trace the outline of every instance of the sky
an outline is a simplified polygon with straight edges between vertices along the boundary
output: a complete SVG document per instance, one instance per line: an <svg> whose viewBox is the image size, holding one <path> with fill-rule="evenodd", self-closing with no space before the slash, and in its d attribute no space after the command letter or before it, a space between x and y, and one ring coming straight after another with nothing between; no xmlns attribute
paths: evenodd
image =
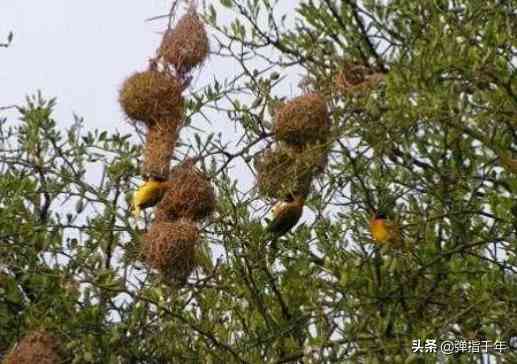
<svg viewBox="0 0 517 364"><path fill-rule="evenodd" d="M154 55L167 25L167 19L152 21L145 20L169 13L172 0L99 0L81 1L59 0L0 0L0 43L4 42L11 31L15 34L11 46L7 48L0 48L0 108L9 105L23 105L26 95L31 95L40 90L45 98L57 98L53 117L62 130L73 125L75 114L84 119L86 130L100 129L113 132L117 130L125 134L134 133L134 128L127 123L118 102L118 94L123 81L134 72L144 70L148 65L148 59ZM215 77L220 81L236 75L235 65L228 59L211 56L201 69L195 72L192 87L197 89L214 82ZM232 123L226 120L226 115L215 115L213 124L204 123L202 127L207 131L222 132L226 140L237 140ZM253 175L238 166L232 170L233 177L239 178L243 192L255 184ZM0 117L7 116L9 124L19 118L16 109L0 111ZM222 21L227 22L232 18L218 5L220 1L212 1ZM88 170L87 178L93 182L101 176L101 166ZM297 82L285 83L280 92L291 93ZM280 11L291 11L296 2L282 2ZM209 28L209 37L213 36Z"/></svg>
<svg viewBox="0 0 517 364"><path fill-rule="evenodd" d="M154 56L168 22L166 18L152 21L148 19L169 13L172 0L99 0L81 1L59 0L0 0L0 43L5 41L11 30L15 35L9 48L0 48L0 107L11 105L23 105L25 97L40 90L45 98L58 98L53 117L61 129L73 126L74 114L84 119L84 129L89 130L97 129L136 135L133 127L128 124L118 103L119 90L124 80L134 72L146 69L150 57ZM239 71L230 59L211 55L201 68L195 71L191 89L200 89L216 80L232 79ZM229 121L225 113L218 115L211 113L212 122L208 123L200 117L193 124L207 132L221 132L225 141L237 143L240 136L235 133L233 122ZM236 161L229 168L230 175L238 180L241 191L246 192L255 186L255 178L242 161ZM285 78L275 92L284 96L293 97L300 92L297 87L299 76L296 72L281 70L281 76ZM219 21L228 24L235 16L216 1L207 0L202 4L216 7ZM291 21L298 0L280 1L277 7L279 17L285 13L289 14L287 21ZM87 172L86 178L94 184L102 178L102 165L92 165ZM0 111L0 117L7 116L9 124L19 117L15 109ZM183 130L181 136L190 140L193 130ZM240 150L243 145L231 145L232 150ZM208 28L209 38L214 36L214 31ZM258 19L259 23L267 24L267 19ZM307 210L302 221L310 215ZM177 18L183 14L184 6L181 10ZM215 42L211 39L212 49Z"/></svg>
<svg viewBox="0 0 517 364"><path fill-rule="evenodd" d="M1 0L0 5L0 36L6 37L9 31L14 31L13 45L6 49L0 49L0 106L23 103L25 95L41 90L44 96L57 98L56 118L60 125L71 125L73 112L84 118L88 128L113 129L117 128L131 132L131 128L123 123L123 116L117 101L119 88L124 78L137 70L144 70L149 57L153 55L160 41L161 33L165 28L164 21L145 22L147 18L168 13L170 4L169 0L136 1L112 0L108 1L28 0Z"/></svg>
<svg viewBox="0 0 517 364"><path fill-rule="evenodd" d="M0 0L0 43L5 41L10 31L15 34L10 48L0 48L0 107L15 104L22 104L26 95L41 90L44 96L58 98L54 117L62 128L72 125L74 113L84 118L87 129L107 129L113 131L117 129L130 134L134 130L126 123L117 101L119 89L124 79L131 74L146 67L148 58L153 55L160 42L161 34L166 29L166 21L145 21L150 18L168 13L172 0L91 0L87 1L57 0ZM233 75L235 71L228 60L212 57L195 76L194 88L213 82L215 76L220 80ZM209 127L224 133L231 133L232 125L226 123L222 114L221 120ZM280 12L291 12L299 0L281 0ZM291 97L297 83L288 81L284 83L283 92ZM212 1L217 10L221 10L218 1ZM0 112L0 116L8 114Z"/></svg>
<svg viewBox="0 0 517 364"><path fill-rule="evenodd" d="M22 105L26 96L41 91L45 98L57 97L54 117L61 128L72 126L74 114L84 118L86 130L96 129L134 133L133 128L124 122L124 116L118 103L118 93L123 80L136 71L143 70L147 67L149 58L154 55L167 24L167 19L146 21L153 17L168 14L172 0L117 0L103 1L99 0L81 1L59 0L0 0L0 42L4 42L11 30L14 34L12 45L8 48L0 48L0 106ZM210 56L207 62L194 75L193 89L197 89L214 82L215 77L220 81L234 76L237 71L229 59ZM200 125L207 131L223 132L223 136L228 140L237 139L233 131L233 125L226 120L226 115L215 116L216 123ZM217 9L220 20L226 22L233 18L217 1L205 0ZM292 96L298 81L282 83L280 91ZM279 14L292 11L298 1L280 2ZM0 112L0 116L17 117L16 110ZM252 181L247 178L248 186Z"/></svg>
<svg viewBox="0 0 517 364"><path fill-rule="evenodd" d="M0 107L15 104L22 104L26 95L41 90L44 96L57 98L56 117L60 125L71 125L73 113L85 118L88 128L112 129L117 128L131 132L131 128L123 123L123 116L117 101L119 88L126 77L137 70L143 70L147 65L147 60L153 55L160 42L162 32L166 29L166 20L145 21L150 18L168 13L171 0L117 0L103 1L99 0L81 1L57 0L1 0L0 5L0 42L4 41L11 30L15 35L10 48L0 48ZM219 80L232 76L234 70L228 60L212 57L195 76L194 88L210 83L216 75ZM295 2L284 5L282 11L290 10ZM218 0L212 3L221 12Z"/></svg>
<svg viewBox="0 0 517 364"><path fill-rule="evenodd" d="M69 128L74 122L73 114L84 118L86 130L96 129L134 133L134 129L126 122L118 101L119 90L123 80L136 71L142 71L147 67L149 58L154 56L167 25L167 19L152 21L145 20L170 12L171 0L96 0L82 1L60 0L0 0L0 43L5 41L10 31L15 34L10 48L0 48L0 107L11 105L23 105L25 97L40 90L45 98L58 98L53 117L61 129ZM229 59L221 58L212 55L194 75L193 88L197 89L214 82L215 77L220 81L233 77L238 71ZM226 140L237 140L232 123L227 120L225 115L215 115L213 124L202 124L206 131L222 132ZM230 173L240 181L242 191L248 190L254 183L253 175L238 166ZM290 76L292 80L284 81L277 91L291 97L297 90L297 75L285 73L281 76ZM279 13L291 12L299 0L293 1L280 1ZM211 2L225 23L232 19L216 0ZM17 112L13 109L8 111L0 111L0 117L8 115L10 121L18 117ZM88 179L100 178L100 169L88 173ZM213 36L209 28L209 37Z"/></svg>
<svg viewBox="0 0 517 364"><path fill-rule="evenodd" d="M74 123L74 114L83 118L85 123L83 131L97 129L136 135L135 130L127 123L118 101L119 90L124 80L134 72L146 69L150 57L154 56L168 23L168 18L150 21L149 19L169 13L172 0L99 0L81 1L59 0L0 0L0 43L5 42L10 31L15 35L9 48L0 48L0 108L10 105L23 105L26 96L34 94L40 90L45 98L56 98L57 102L53 116L61 129L69 128ZM188 93L214 83L215 79L221 82L226 79L232 79L239 71L230 59L210 55L209 59L193 74L194 78ZM233 123L227 119L226 113L215 115L210 115L212 122L208 123L200 117L193 122L195 126L207 132L222 132L223 141L238 143L239 137L235 132ZM242 162L236 161L229 169L230 175L239 181L241 191L249 191L255 184L255 178ZM298 74L280 70L282 76L287 78L275 89L276 93L291 97L297 95ZM201 5L213 5L217 11L219 21L228 24L236 16L220 5L218 0L200 0ZM299 1L279 1L277 16L289 13L288 22L293 19L293 11ZM88 169L86 178L94 184L102 178L102 166L98 165ZM19 116L14 108L6 111L0 111L0 117L8 116L8 123L14 123ZM214 48L214 29L207 28L212 48ZM182 130L182 137L190 138L194 130ZM176 21L184 12L185 8L181 1ZM243 145L233 145L233 150L241 149ZM267 19L257 19L262 24L267 24Z"/></svg>

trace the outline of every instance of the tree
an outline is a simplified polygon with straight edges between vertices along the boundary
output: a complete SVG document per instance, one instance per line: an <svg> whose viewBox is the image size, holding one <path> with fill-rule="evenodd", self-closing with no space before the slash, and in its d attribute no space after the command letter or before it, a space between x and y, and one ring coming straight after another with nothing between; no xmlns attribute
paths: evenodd
<svg viewBox="0 0 517 364"><path fill-rule="evenodd" d="M187 103L188 125L199 116L230 119L239 131L237 147L225 143L222 136L197 131L176 150L176 157L197 156L217 189L217 215L203 226L203 247L212 252L214 266L197 268L183 287L169 285L138 261L143 226L135 227L126 203L136 182L142 149L126 136L98 131L82 133L80 118L65 132L58 131L52 116L53 102L36 95L19 108L21 123L13 128L1 123L0 266L2 277L0 281L0 352L4 352L30 329L44 327L58 336L67 361L78 363L386 363L482 362L486 355L458 351L448 359L438 354L414 352L413 340L490 340L513 344L517 335L517 263L516 259L517 207L515 202L517 150L516 7L512 1L459 1L300 1L295 14L278 13L278 2L227 0L220 2L236 15L230 26L221 24L213 7L207 9L206 18L213 28L213 51L239 65L234 78L194 92ZM276 242L275 254L262 218L272 203L255 189L244 190L238 179L255 171L255 158L274 141L275 114L287 99L279 90L286 75L303 70L302 91L324 95L331 114L328 162L322 175L313 180L301 224ZM372 212L384 210L399 226L404 248L373 242L367 226ZM516 352L491 350L491 358L506 363L516 362ZM102 168L100 183L87 178L88 171ZM146 227L153 215L146 214Z"/></svg>
<svg viewBox="0 0 517 364"><path fill-rule="evenodd" d="M5 42L0 43L0 47L6 48L10 46L12 42L14 34L12 33L14 32L9 32L8 36L7 37L7 41Z"/></svg>

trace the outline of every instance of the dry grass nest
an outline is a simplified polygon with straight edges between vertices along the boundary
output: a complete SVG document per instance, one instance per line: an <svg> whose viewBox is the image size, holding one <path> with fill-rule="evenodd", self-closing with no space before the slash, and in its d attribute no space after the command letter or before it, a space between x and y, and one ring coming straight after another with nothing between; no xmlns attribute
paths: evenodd
<svg viewBox="0 0 517 364"><path fill-rule="evenodd" d="M159 212L157 218L162 218L168 220L173 220L179 218L188 218L194 220L201 220L207 218L213 213L216 203L216 198L214 189L208 177L188 161L172 169L170 173L170 179L167 183L167 190L159 205Z"/></svg>
<svg viewBox="0 0 517 364"><path fill-rule="evenodd" d="M44 330L36 330L26 335L10 353L9 353L2 363L7 364L57 364L63 362L58 352L59 344L56 338L51 335Z"/></svg>
<svg viewBox="0 0 517 364"><path fill-rule="evenodd" d="M335 77L335 87L338 92L344 94L356 94L366 92L374 88L384 79L384 75L381 73L376 73L363 65L348 63L350 64L345 64Z"/></svg>
<svg viewBox="0 0 517 364"><path fill-rule="evenodd" d="M181 219L174 222L155 221L149 230L144 236L143 247L143 254L144 260L148 266L160 272L165 278L173 280L175 282L184 282L195 268L196 262L196 250L199 237L199 228L195 223L187 219Z"/></svg>
<svg viewBox="0 0 517 364"><path fill-rule="evenodd" d="M204 25L195 11L191 10L179 20L176 26L165 34L160 48L160 54L166 62L174 66L180 73L189 71L193 68L199 65L207 58L209 50L209 42L206 30Z"/></svg>
<svg viewBox="0 0 517 364"><path fill-rule="evenodd" d="M324 141L328 134L330 124L327 105L324 98L320 95L316 93L311 93L293 99L277 110L275 122L274 132L277 139L294 145Z"/></svg>
<svg viewBox="0 0 517 364"><path fill-rule="evenodd" d="M170 168L170 164L174 151L178 135L178 131L179 121L174 123L158 123L150 126L147 131L146 140L144 151L143 171L143 175L163 179L168 179Z"/></svg>
<svg viewBox="0 0 517 364"><path fill-rule="evenodd" d="M120 91L119 103L130 120L135 121L141 121L149 125L159 122L163 123L169 121L173 122L182 119L183 115L184 100L182 96L183 88L182 82L170 74L166 72L151 69L146 71L134 73L124 82Z"/></svg>
<svg viewBox="0 0 517 364"><path fill-rule="evenodd" d="M257 174L257 185L260 193L264 196L279 199L283 199L291 195L302 195L307 196L310 191L312 179L319 175L325 168L327 163L328 149L325 145L315 144L297 148L293 148L287 145L282 145L274 149L268 149L261 154L255 162Z"/></svg>

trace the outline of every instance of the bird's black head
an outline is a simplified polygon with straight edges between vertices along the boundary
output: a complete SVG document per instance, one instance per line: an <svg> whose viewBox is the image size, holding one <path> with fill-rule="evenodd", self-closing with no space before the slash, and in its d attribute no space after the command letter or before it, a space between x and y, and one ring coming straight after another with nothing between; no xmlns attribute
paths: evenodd
<svg viewBox="0 0 517 364"><path fill-rule="evenodd" d="M386 219L386 214L384 212L380 211L378 211L377 213L376 211L375 218L378 219Z"/></svg>
<svg viewBox="0 0 517 364"><path fill-rule="evenodd" d="M166 178L162 177L164 176L154 175L145 175L143 178L143 180L147 182L148 181L153 181L162 182L166 181Z"/></svg>
<svg viewBox="0 0 517 364"><path fill-rule="evenodd" d="M284 201L289 203L293 202L295 198L294 197L292 194L288 194L285 199Z"/></svg>

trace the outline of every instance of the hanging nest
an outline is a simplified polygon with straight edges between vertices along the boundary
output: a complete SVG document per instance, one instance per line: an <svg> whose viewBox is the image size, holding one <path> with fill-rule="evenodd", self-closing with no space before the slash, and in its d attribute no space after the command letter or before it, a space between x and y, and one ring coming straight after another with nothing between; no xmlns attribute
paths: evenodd
<svg viewBox="0 0 517 364"><path fill-rule="evenodd" d="M299 195L307 196L310 190L312 179L319 175L325 168L327 161L328 149L325 145L316 144L293 148L288 145L281 145L275 149L266 149L255 162L257 174L257 183L259 191L263 196L279 199L286 199L288 196Z"/></svg>
<svg viewBox="0 0 517 364"><path fill-rule="evenodd" d="M167 279L169 279L176 283L184 283L195 267L196 263L195 255L199 236L199 228L195 223L187 219L181 219L174 222L155 221L149 230L144 236L143 247L143 254L144 260L148 266L158 271Z"/></svg>
<svg viewBox="0 0 517 364"><path fill-rule="evenodd" d="M175 220L170 218L168 212L159 204L154 210L154 220L156 223L161 222L169 222Z"/></svg>
<svg viewBox="0 0 517 364"><path fill-rule="evenodd" d="M207 58L209 50L209 41L205 27L195 10L192 9L178 21L175 27L165 33L159 52L166 62L174 66L179 73L184 73L201 64Z"/></svg>
<svg viewBox="0 0 517 364"><path fill-rule="evenodd" d="M173 122L182 119L184 101L182 96L183 88L183 83L173 76L167 73L158 71L153 69L142 72L138 72L129 77L123 84L119 96L119 103L128 117L133 121L141 121L145 123L149 126L157 122L165 123L167 121Z"/></svg>
<svg viewBox="0 0 517 364"><path fill-rule="evenodd" d="M57 364L62 362L58 349L59 349L59 344L56 338L51 335L44 330L37 330L26 335L8 355L3 362L5 364Z"/></svg>
<svg viewBox="0 0 517 364"><path fill-rule="evenodd" d="M383 73L376 73L372 70L364 65L352 63L345 63L341 70L337 74L335 78L335 85L337 91L343 94L360 94L372 89L385 78Z"/></svg>
<svg viewBox="0 0 517 364"><path fill-rule="evenodd" d="M297 145L322 141L326 139L329 129L329 115L326 102L318 93L311 93L293 99L277 110L274 131L276 138L287 143Z"/></svg>
<svg viewBox="0 0 517 364"><path fill-rule="evenodd" d="M168 179L170 168L170 164L173 154L178 136L180 122L169 122L163 123L159 122L150 126L147 132L144 153L143 169L142 171L144 176L153 177L164 180Z"/></svg>
<svg viewBox="0 0 517 364"><path fill-rule="evenodd" d="M207 176L194 166L191 160L189 160L171 170L170 179L167 183L167 190L158 207L157 219L172 220L179 218L188 218L196 221L204 219L210 216L214 212L216 201L215 192Z"/></svg>

